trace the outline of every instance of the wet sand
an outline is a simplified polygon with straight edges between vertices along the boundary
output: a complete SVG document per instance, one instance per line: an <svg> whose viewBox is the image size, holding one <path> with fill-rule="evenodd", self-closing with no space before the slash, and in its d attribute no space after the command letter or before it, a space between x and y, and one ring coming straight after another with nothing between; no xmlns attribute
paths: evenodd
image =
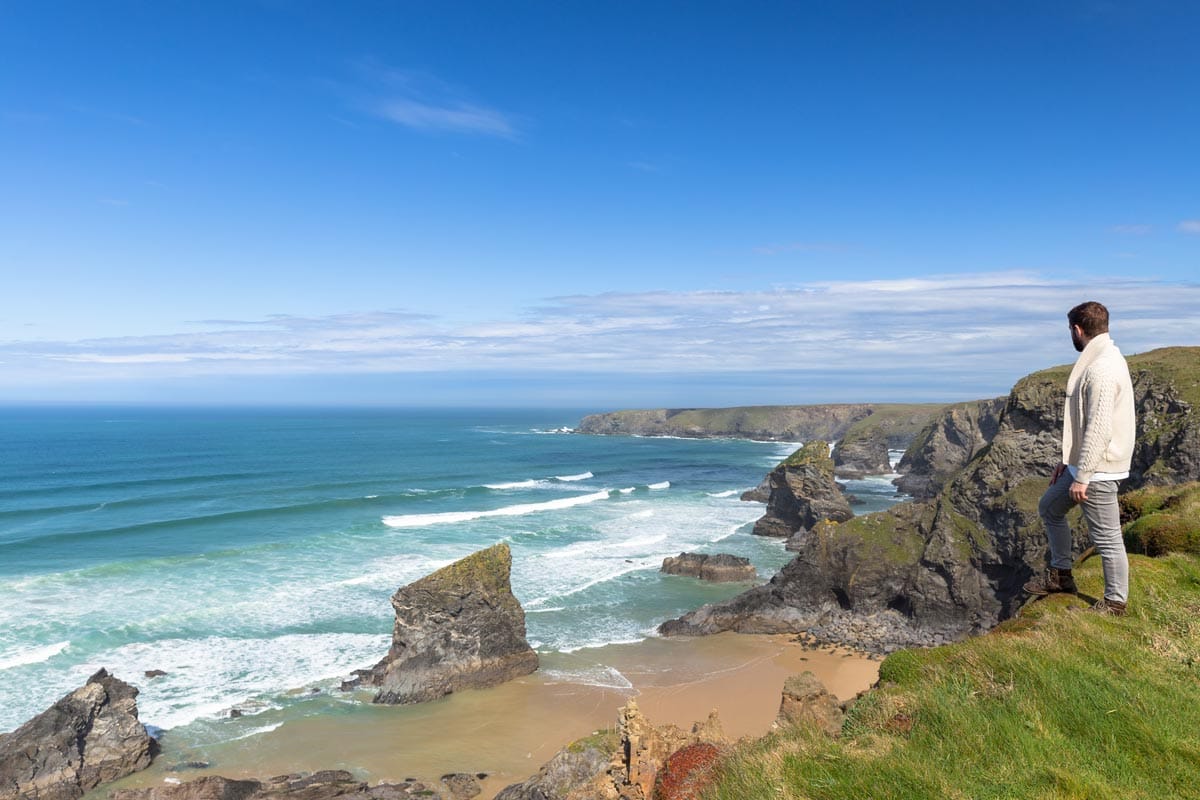
<svg viewBox="0 0 1200 800"><path fill-rule="evenodd" d="M168 732L162 741L163 751L149 769L92 794L103 797L109 789L156 785L167 779L187 780L207 774L258 778L323 769L346 769L371 783L418 778L430 784L450 772L487 773L482 798L490 798L504 786L527 778L565 744L594 732L615 727L618 708L633 696L651 721L688 727L717 708L726 734L732 738L765 735L778 710L783 682L789 675L811 669L833 694L844 700L869 687L877 678L878 662L845 650L808 650L788 636L756 636L727 633L708 637L652 640L543 656L539 672L488 690L462 692L431 703L398 707L370 705L368 695L349 696L336 693L315 697L284 718L266 714L214 723L231 725L231 733L245 738L203 748L191 747ZM207 769L180 768L185 762L208 762Z"/></svg>

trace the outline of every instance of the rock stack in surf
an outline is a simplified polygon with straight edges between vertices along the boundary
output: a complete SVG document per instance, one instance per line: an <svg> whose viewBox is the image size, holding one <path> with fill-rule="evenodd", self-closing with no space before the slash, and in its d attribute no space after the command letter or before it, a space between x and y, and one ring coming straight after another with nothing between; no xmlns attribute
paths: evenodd
<svg viewBox="0 0 1200 800"><path fill-rule="evenodd" d="M384 704L408 704L432 700L462 689L487 688L537 670L539 659L526 640L525 613L510 588L511 553L507 545L502 543L473 554L397 590L391 601L396 615L392 645L387 655L370 670L357 671L356 678L343 684L343 689L371 686L379 688L373 702Z"/></svg>

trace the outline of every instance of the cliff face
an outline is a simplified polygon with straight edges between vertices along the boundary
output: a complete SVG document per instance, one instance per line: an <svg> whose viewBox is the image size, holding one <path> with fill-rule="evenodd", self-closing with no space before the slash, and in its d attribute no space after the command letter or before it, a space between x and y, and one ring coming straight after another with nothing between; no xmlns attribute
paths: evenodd
<svg viewBox="0 0 1200 800"><path fill-rule="evenodd" d="M891 472L889 450L907 448L916 436L947 408L941 404L890 404L875 406L871 414L850 426L837 443L833 452L836 474L841 477L854 478Z"/></svg>
<svg viewBox="0 0 1200 800"><path fill-rule="evenodd" d="M526 641L525 614L510 587L511 554L507 545L502 543L467 557L398 590L391 599L396 616L393 633L393 643L387 655L373 669L359 671L356 679L343 685L344 690L363 685L380 687L373 702L387 704L415 703L435 699L462 689L489 687L537 670L538 658Z"/></svg>
<svg viewBox="0 0 1200 800"><path fill-rule="evenodd" d="M728 630L748 632L809 632L823 639L886 651L913 644L932 644L985 630L1013 614L1025 598L1019 588L1030 575L1044 566L1046 545L1036 506L1050 473L1059 460L1064 388L1069 366L1032 374L1018 382L1005 402L993 438L928 501L907 504L839 524L823 522L798 541L799 554L770 581L724 603L707 606L661 626L663 634L700 634ZM1200 417L1192 411L1200 401L1200 348L1169 348L1129 358L1139 423L1138 444L1127 489L1146 484L1166 484L1200 479Z"/></svg>
<svg viewBox="0 0 1200 800"><path fill-rule="evenodd" d="M928 499L934 497L946 483L992 440L999 428L1001 414L1006 404L1006 397L950 405L923 428L908 446L897 468L901 475L894 483L901 491L918 499Z"/></svg>

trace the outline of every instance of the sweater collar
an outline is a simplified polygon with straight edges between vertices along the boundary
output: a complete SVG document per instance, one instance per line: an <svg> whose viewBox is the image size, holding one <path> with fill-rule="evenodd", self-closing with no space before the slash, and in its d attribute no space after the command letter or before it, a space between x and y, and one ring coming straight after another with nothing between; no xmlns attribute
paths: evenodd
<svg viewBox="0 0 1200 800"><path fill-rule="evenodd" d="M1108 332L1098 334L1091 339L1080 354L1070 374L1067 388L1068 394L1072 393L1082 373L1105 352L1111 348L1116 348Z"/></svg>

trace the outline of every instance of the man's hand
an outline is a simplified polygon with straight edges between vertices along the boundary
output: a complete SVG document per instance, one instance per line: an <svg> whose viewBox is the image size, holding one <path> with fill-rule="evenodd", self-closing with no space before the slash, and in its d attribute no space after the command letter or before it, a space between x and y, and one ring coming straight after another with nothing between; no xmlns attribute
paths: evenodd
<svg viewBox="0 0 1200 800"><path fill-rule="evenodd" d="M1053 472L1049 482L1049 486L1053 486L1068 467L1064 464L1060 463Z"/></svg>
<svg viewBox="0 0 1200 800"><path fill-rule="evenodd" d="M1087 492L1088 484L1074 481L1069 489L1069 497L1076 503L1083 503L1087 498Z"/></svg>

